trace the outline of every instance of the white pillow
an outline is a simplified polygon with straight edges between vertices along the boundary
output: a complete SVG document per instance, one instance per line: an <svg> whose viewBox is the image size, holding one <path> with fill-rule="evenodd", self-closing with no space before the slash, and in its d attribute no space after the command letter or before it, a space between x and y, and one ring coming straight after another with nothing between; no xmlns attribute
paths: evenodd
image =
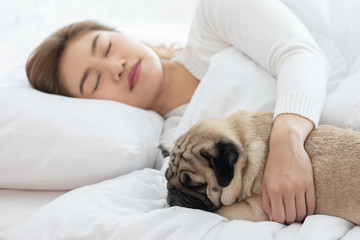
<svg viewBox="0 0 360 240"><path fill-rule="evenodd" d="M117 102L102 100L76 99L48 94L32 89L27 80L23 66L13 71L7 76L0 80L0 147L0 188L42 189L51 190L63 190L75 188L125 174L134 170L149 167L153 167L157 152L157 148L163 124L163 118L154 112L131 107Z"/></svg>

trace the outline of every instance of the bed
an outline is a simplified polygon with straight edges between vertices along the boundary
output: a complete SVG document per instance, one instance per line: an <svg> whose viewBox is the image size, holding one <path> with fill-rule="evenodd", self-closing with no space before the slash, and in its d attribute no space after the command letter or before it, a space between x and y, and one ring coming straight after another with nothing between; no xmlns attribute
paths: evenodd
<svg viewBox="0 0 360 240"><path fill-rule="evenodd" d="M271 222L230 221L218 215L198 210L166 206L166 180L164 176L168 159L162 159L156 147L161 142L172 142L198 120L213 116L224 117L240 109L260 112L273 109L275 100L275 79L236 49L230 48L214 56L209 67L210 74L205 76L188 106L165 120L154 112L138 109L110 101L74 99L41 93L31 88L24 72L24 63L31 50L48 34L64 24L90 17L112 25L127 33L151 44L185 43L196 1L137 0L127 4L122 1L107 0L98 5L93 1L19 1L5 4L0 11L2 18L0 25L4 37L0 38L1 63L0 80L0 239L216 239L360 239L360 227L340 218L322 215L308 216L304 222L287 225ZM360 30L358 23L360 19L360 2L356 0L282 0L304 23L309 29L329 60L330 72L328 94L320 123L331 124L354 130L360 130ZM80 13L77 9L87 3L96 6ZM265 90L259 91L260 84Z"/></svg>

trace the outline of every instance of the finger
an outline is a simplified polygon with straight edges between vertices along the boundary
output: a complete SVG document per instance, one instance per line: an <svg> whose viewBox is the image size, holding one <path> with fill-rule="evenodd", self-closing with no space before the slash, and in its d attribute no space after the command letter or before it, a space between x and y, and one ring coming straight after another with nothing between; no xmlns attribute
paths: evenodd
<svg viewBox="0 0 360 240"><path fill-rule="evenodd" d="M291 224L292 223L296 220L296 216L297 212L296 211L295 196L292 194L285 194L287 195L283 196L285 212L285 220L287 224Z"/></svg>
<svg viewBox="0 0 360 240"><path fill-rule="evenodd" d="M314 184L312 184L308 189L305 194L306 199L306 216L313 215L315 212L316 203L315 196Z"/></svg>
<svg viewBox="0 0 360 240"><path fill-rule="evenodd" d="M306 199L305 194L301 193L300 194L296 194L295 205L296 203L296 222L303 222L304 219L306 215L307 211L306 203Z"/></svg>
<svg viewBox="0 0 360 240"><path fill-rule="evenodd" d="M285 223L285 211L284 206L283 199L281 194L276 194L276 193L272 195L268 195L270 196L270 200L272 215L273 221L275 221L279 223Z"/></svg>
<svg viewBox="0 0 360 240"><path fill-rule="evenodd" d="M262 193L262 202L263 210L269 217L270 221L273 221L271 209L270 199L267 191L266 185L263 182Z"/></svg>

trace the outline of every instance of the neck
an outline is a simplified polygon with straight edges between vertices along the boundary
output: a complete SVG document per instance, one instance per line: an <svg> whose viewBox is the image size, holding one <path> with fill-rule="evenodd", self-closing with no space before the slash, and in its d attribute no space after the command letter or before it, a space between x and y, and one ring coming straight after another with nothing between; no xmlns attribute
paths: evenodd
<svg viewBox="0 0 360 240"><path fill-rule="evenodd" d="M199 82L184 66L179 63L172 61L162 60L163 72L163 83L162 87L159 91L159 96L155 101L153 110L163 116L175 108L187 103L189 103L197 87Z"/></svg>

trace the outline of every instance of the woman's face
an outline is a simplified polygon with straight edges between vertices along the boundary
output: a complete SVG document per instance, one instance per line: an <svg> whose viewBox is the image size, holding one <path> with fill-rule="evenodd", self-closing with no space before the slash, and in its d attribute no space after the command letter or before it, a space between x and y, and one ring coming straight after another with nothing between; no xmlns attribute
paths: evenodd
<svg viewBox="0 0 360 240"><path fill-rule="evenodd" d="M163 75L163 71L160 59L153 51L144 44L139 41L130 38L118 32L102 31L91 31L69 42L60 61L60 80L64 87L75 97L85 98L115 100L129 105L145 109L152 109L152 105L158 96L162 85Z"/></svg>

